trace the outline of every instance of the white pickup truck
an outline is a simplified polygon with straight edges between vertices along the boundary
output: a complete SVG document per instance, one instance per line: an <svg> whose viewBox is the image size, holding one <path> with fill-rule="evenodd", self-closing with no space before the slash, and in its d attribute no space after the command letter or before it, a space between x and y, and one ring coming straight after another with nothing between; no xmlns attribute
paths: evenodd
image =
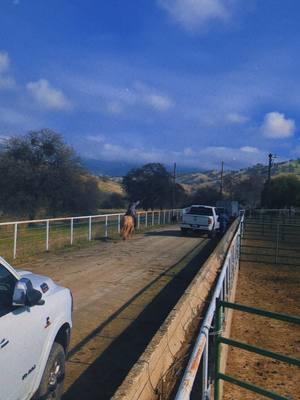
<svg viewBox="0 0 300 400"><path fill-rule="evenodd" d="M192 205L184 210L182 218L182 222L180 226L182 234L188 233L190 231L195 231L200 232L207 233L209 237L214 237L216 233L220 228L220 224L218 220L217 212L215 207L203 205Z"/></svg>
<svg viewBox="0 0 300 400"><path fill-rule="evenodd" d="M70 290L56 285L50 278L23 271L15 270L0 256L0 400L26 400L33 399L56 400L61 399L65 369L65 360L69 342L72 323L72 312L73 302Z"/></svg>

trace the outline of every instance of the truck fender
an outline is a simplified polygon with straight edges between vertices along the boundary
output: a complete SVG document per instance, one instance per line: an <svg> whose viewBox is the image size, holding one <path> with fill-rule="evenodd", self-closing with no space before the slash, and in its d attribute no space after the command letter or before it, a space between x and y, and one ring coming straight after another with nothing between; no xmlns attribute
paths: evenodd
<svg viewBox="0 0 300 400"><path fill-rule="evenodd" d="M61 328L64 326L68 327L70 331L71 329L70 321L66 321L66 320L62 318L60 319L55 321L55 325L56 326L52 327L51 332L49 332L49 336L47 338L47 342L44 348L41 356L39 362L39 368L35 378L30 398L35 394L39 387L45 368L54 342Z"/></svg>

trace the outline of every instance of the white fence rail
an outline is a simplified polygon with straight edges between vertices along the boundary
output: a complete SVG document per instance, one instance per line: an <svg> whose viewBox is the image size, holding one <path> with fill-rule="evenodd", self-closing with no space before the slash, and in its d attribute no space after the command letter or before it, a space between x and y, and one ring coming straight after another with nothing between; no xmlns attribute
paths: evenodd
<svg viewBox="0 0 300 400"><path fill-rule="evenodd" d="M197 393L197 398L203 400L208 400L210 397L211 388L213 377L213 364L212 360L214 352L211 351L214 344L214 333L213 329L216 306L216 299L228 300L232 290L234 281L239 265L241 238L243 236L244 222L244 215L241 214L239 225L230 245L225 259L205 317L203 321L186 369L176 396L174 400L189 400L192 392L196 377L198 373L201 364L201 388L202 386L201 394ZM225 312L225 322L227 315Z"/></svg>
<svg viewBox="0 0 300 400"><path fill-rule="evenodd" d="M121 219L125 212L109 214L60 218L6 222L0 223L0 252L1 256L10 259L32 255L45 251L69 245L73 245L81 241L90 241L115 235L120 233L121 225ZM181 214L181 209L172 210L168 209L166 210L142 211L137 213L137 230L157 225L170 224L174 218L179 219Z"/></svg>

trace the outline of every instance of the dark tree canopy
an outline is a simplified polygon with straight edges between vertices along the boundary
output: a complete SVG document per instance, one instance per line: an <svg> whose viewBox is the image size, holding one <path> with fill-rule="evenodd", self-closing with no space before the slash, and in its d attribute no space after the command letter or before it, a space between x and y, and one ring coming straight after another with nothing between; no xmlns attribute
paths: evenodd
<svg viewBox="0 0 300 400"><path fill-rule="evenodd" d="M91 177L87 176L72 148L66 145L60 135L48 129L31 132L22 137L13 137L8 140L4 150L0 155L0 181L1 185L0 198L0 206L3 211L17 215L27 215L33 219L41 209L46 215L54 215L58 213L73 212L91 212L97 208L99 192L96 181Z"/></svg>
<svg viewBox="0 0 300 400"><path fill-rule="evenodd" d="M172 206L172 198L173 182L171 174L166 170L165 166L160 163L149 163L140 168L132 169L123 179L123 184L125 189L128 194L130 200L140 200L143 208L146 209L163 208ZM181 196L181 198L183 189L180 185L176 185L175 192L175 198Z"/></svg>
<svg viewBox="0 0 300 400"><path fill-rule="evenodd" d="M262 192L262 204L264 207L275 208L281 208L294 206L299 207L300 205L300 180L295 176L289 175L291 176L280 176L272 179L269 186L267 182Z"/></svg>
<svg viewBox="0 0 300 400"><path fill-rule="evenodd" d="M232 198L240 203L245 206L257 207L260 203L261 191L262 191L265 179L263 176L253 174L241 180L234 185L232 191Z"/></svg>
<svg viewBox="0 0 300 400"><path fill-rule="evenodd" d="M206 187L204 188L199 189L192 195L191 202L193 204L198 204L209 205L214 206L217 200L220 200L220 191L217 189L213 187Z"/></svg>

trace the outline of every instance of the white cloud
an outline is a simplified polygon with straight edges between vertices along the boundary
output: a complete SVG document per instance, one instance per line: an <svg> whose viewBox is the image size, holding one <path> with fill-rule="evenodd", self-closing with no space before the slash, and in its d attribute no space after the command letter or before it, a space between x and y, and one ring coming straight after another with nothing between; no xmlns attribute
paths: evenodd
<svg viewBox="0 0 300 400"><path fill-rule="evenodd" d="M166 111L172 107L173 105L173 103L171 99L167 96L156 94L147 94L149 95L145 95L144 98L145 103L149 104L150 106L156 110L161 111Z"/></svg>
<svg viewBox="0 0 300 400"><path fill-rule="evenodd" d="M104 143L105 141L106 140L104 135L99 134L97 135L88 135L87 138L88 141L99 143Z"/></svg>
<svg viewBox="0 0 300 400"><path fill-rule="evenodd" d="M92 135L87 137L90 144L89 149L85 156L91 158L108 160L109 161L124 161L134 163L159 162L170 164L177 160L183 166L195 167L207 169L215 168L219 168L221 161L224 161L227 168L237 168L246 166L260 162L264 162L265 158L265 153L255 147L245 146L241 148L237 148L222 146L208 146L200 149L187 147L180 151L164 150L153 148L132 146L128 146L121 144L110 143L104 135Z"/></svg>
<svg viewBox="0 0 300 400"><path fill-rule="evenodd" d="M13 78L9 76L1 76L0 74L0 90L5 89L12 89L16 87L16 83L14 79L15 78Z"/></svg>
<svg viewBox="0 0 300 400"><path fill-rule="evenodd" d="M237 124L238 125L246 123L250 119L246 116L238 113L229 113L227 116L227 121L233 124Z"/></svg>
<svg viewBox="0 0 300 400"><path fill-rule="evenodd" d="M17 129L21 128L22 130L27 129L33 129L38 123L31 114L27 113L23 110L21 111L7 107L0 106L0 119L1 123L0 128L7 132L7 130L13 129Z"/></svg>
<svg viewBox="0 0 300 400"><path fill-rule="evenodd" d="M114 114L120 114L122 113L124 109L120 101L108 101L107 104L107 109L109 113Z"/></svg>
<svg viewBox="0 0 300 400"><path fill-rule="evenodd" d="M35 100L42 106L49 109L62 110L66 110L71 108L71 104L60 89L57 89L51 86L49 82L45 79L41 79L35 82L30 82L26 85L27 89Z"/></svg>
<svg viewBox="0 0 300 400"><path fill-rule="evenodd" d="M14 78L8 75L10 64L10 59L7 52L0 51L0 90L11 89L13 89L16 85Z"/></svg>
<svg viewBox="0 0 300 400"><path fill-rule="evenodd" d="M232 12L231 7L233 2L230 0L158 0L158 4L167 11L171 18L181 25L187 30L194 30L206 24L211 21L219 21L226 22L230 17Z"/></svg>
<svg viewBox="0 0 300 400"><path fill-rule="evenodd" d="M263 123L261 127L263 133L266 137L276 139L287 138L292 137L294 133L296 128L295 121L292 119L287 119L283 113L275 112L270 112L265 115Z"/></svg>
<svg viewBox="0 0 300 400"><path fill-rule="evenodd" d="M9 68L10 64L10 60L7 52L0 52L0 73L2 73L6 72Z"/></svg>
<svg viewBox="0 0 300 400"><path fill-rule="evenodd" d="M106 102L106 109L113 114L120 114L126 111L129 107L145 106L159 112L164 112L173 107L174 103L170 96L162 93L139 82L134 84L133 86L129 88L101 87L99 94L105 98Z"/></svg>
<svg viewBox="0 0 300 400"><path fill-rule="evenodd" d="M248 153L259 153L259 149L255 147L249 146L244 146L239 149L242 151Z"/></svg>

